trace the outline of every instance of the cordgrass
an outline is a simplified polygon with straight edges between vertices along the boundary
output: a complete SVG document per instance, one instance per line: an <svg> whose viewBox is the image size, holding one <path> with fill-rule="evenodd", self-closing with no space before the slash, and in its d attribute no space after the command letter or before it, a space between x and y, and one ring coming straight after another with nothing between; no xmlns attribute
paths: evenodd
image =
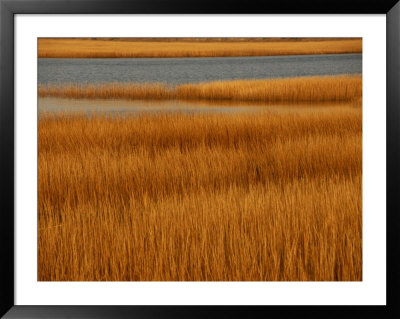
<svg viewBox="0 0 400 319"><path fill-rule="evenodd" d="M359 100L362 96L362 75L341 75L339 76L320 76L287 78L244 80L220 81L184 84L174 86L160 83L118 83L84 84L38 85L38 97L55 97L77 99L150 99L207 100L243 101L274 102L339 102Z"/></svg>
<svg viewBox="0 0 400 319"><path fill-rule="evenodd" d="M360 53L362 53L362 38L335 38L283 39L277 38L257 39L229 38L205 39L197 38L171 39L167 38L163 39L105 39L99 38L95 39L83 38L39 38L38 43L38 58L164 58L187 57L219 57L242 56L262 56L285 55Z"/></svg>
<svg viewBox="0 0 400 319"><path fill-rule="evenodd" d="M315 108L283 113L268 111L251 114L201 114L165 113L119 117L103 115L91 116L64 114L39 114L38 134L38 280L43 281L334 281L362 281L362 106L345 107L337 106Z"/></svg>

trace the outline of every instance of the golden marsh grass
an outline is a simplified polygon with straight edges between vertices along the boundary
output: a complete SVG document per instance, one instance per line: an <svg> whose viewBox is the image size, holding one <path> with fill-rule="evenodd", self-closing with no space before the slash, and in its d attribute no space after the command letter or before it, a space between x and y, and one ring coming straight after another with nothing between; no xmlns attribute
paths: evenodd
<svg viewBox="0 0 400 319"><path fill-rule="evenodd" d="M123 117L39 114L38 179L39 195L38 280L69 281L73 280L170 281L273 281L277 280L304 281L362 280L362 110L360 106L346 107L337 106L287 112L264 112L253 114L145 114Z"/></svg>
<svg viewBox="0 0 400 319"><path fill-rule="evenodd" d="M110 39L58 38L39 38L38 43L38 58L45 58L155 58L178 57L214 57L292 55L358 53L362 52L362 38L338 39L295 39L252 39L237 39L233 38L227 39L222 38L216 39L171 39L167 38L154 40L148 39Z"/></svg>
<svg viewBox="0 0 400 319"><path fill-rule="evenodd" d="M321 76L271 79L219 81L187 84L182 84L174 86L158 83L116 83L92 84L39 85L38 90L39 97L49 97L99 99L171 99L194 100L219 100L273 102L310 102L325 101L338 102L358 100L362 98L362 75L342 75L340 76Z"/></svg>

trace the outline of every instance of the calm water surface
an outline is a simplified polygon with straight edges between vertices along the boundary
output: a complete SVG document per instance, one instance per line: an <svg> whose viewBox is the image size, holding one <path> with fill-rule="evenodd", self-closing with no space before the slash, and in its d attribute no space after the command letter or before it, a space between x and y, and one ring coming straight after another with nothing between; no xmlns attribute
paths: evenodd
<svg viewBox="0 0 400 319"><path fill-rule="evenodd" d="M49 97L47 98L40 98L38 105L39 112L50 112L85 113L90 114L103 113L115 113L125 115L143 113L173 112L194 113L229 113L252 112L257 112L261 110L263 105L236 103L214 103L198 101L189 101L167 100L163 101L141 100L127 100L83 99L66 99Z"/></svg>
<svg viewBox="0 0 400 319"><path fill-rule="evenodd" d="M287 77L300 76L348 74L362 73L362 54L332 54L326 55L275 56L265 57L238 57L216 58L148 58L108 59L38 59L38 84L50 84L74 82L81 83L124 82L162 82L174 84L181 83L238 79Z"/></svg>
<svg viewBox="0 0 400 319"><path fill-rule="evenodd" d="M230 102L189 101L171 100L158 101L146 100L133 100L75 99L65 99L59 98L47 97L38 99L38 108L39 112L44 112L55 113L64 112L69 114L76 113L91 115L99 114L132 115L143 113L167 113L171 112L194 113L223 113L227 114L242 113L253 113L267 111L276 113L281 112L311 111L315 108L323 105L325 109L329 107L348 106L345 104L330 103L320 104L277 104Z"/></svg>

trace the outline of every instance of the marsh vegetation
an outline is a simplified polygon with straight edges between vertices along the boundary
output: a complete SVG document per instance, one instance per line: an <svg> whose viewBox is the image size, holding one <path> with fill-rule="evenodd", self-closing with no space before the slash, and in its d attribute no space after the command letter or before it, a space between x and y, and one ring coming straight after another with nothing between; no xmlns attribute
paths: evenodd
<svg viewBox="0 0 400 319"><path fill-rule="evenodd" d="M190 84L170 85L159 83L119 83L85 84L39 85L38 92L39 97L58 97L74 99L144 99L163 100L167 99L188 100L205 100L218 101L222 100L237 101L282 102L342 102L360 99L362 95L362 77L358 75L344 75L340 76L308 77L285 78L281 79L247 80L220 81Z"/></svg>
<svg viewBox="0 0 400 319"><path fill-rule="evenodd" d="M246 280L254 281L271 280L362 280L362 115L360 106L353 105L252 114L158 114L116 118L104 116L90 117L76 115L42 114L39 119L39 280L115 280L119 281L152 280Z"/></svg>
<svg viewBox="0 0 400 319"><path fill-rule="evenodd" d="M362 281L362 97L361 54L316 59L305 54L362 53L362 39L213 38L149 39L39 39L38 114L38 281ZM288 58L225 58L221 57L268 56L301 55ZM198 57L198 61L183 61L182 57ZM214 60L199 57L220 57ZM121 58L152 58L142 60Z"/></svg>
<svg viewBox="0 0 400 319"><path fill-rule="evenodd" d="M316 54L357 53L362 52L362 38L340 39L305 39L301 41L294 39L259 39L255 41L251 39L225 40L209 38L202 41L194 39L179 39L175 40L169 39L160 39L156 41L147 39L110 39L73 39L38 38L38 58L137 58L182 57L216 57L239 56L266 56L289 55Z"/></svg>

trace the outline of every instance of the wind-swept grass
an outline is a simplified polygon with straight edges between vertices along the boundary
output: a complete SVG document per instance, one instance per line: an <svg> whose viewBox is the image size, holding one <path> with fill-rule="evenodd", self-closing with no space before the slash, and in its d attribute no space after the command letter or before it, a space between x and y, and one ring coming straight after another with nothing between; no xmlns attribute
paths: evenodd
<svg viewBox="0 0 400 319"><path fill-rule="evenodd" d="M198 38L188 39L170 38L152 40L148 39L115 39L61 38L39 38L38 43L38 58L45 58L151 58L186 57L214 57L292 55L358 53L362 52L362 38L322 39L282 39L278 38L256 39L231 38L205 39Z"/></svg>
<svg viewBox="0 0 400 319"><path fill-rule="evenodd" d="M323 101L338 102L358 100L362 98L362 75L343 75L341 76L321 76L271 79L219 81L198 83L182 84L174 86L158 83L119 83L85 84L39 85L38 92L39 97L49 97L99 99L168 99L197 100L222 100L276 102L314 102Z"/></svg>
<svg viewBox="0 0 400 319"><path fill-rule="evenodd" d="M175 280L241 281L280 280L362 280L362 107L338 107L322 107L283 113L267 111L255 114L156 114L122 117L40 114L39 119L38 157L39 197L38 280L116 280L120 281Z"/></svg>

